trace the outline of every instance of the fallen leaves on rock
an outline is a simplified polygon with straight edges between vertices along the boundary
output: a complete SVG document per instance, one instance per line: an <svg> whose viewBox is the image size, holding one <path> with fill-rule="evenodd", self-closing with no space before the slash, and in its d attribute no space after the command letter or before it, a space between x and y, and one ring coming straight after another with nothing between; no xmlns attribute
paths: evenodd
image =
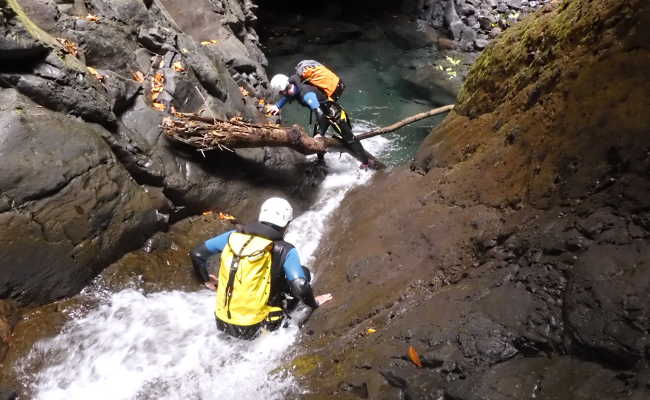
<svg viewBox="0 0 650 400"><path fill-rule="evenodd" d="M86 67L89 73L99 81L102 82L104 82L107 76L100 73L94 68L90 67Z"/></svg>
<svg viewBox="0 0 650 400"><path fill-rule="evenodd" d="M78 54L78 50L77 45L73 42L67 39L63 38L56 38L57 41L64 47L64 51L67 53L72 55L76 57Z"/></svg>
<svg viewBox="0 0 650 400"><path fill-rule="evenodd" d="M178 72L182 72L186 70L185 69L181 63L181 62L176 61L178 62L173 63L172 67L173 67L174 70Z"/></svg>
<svg viewBox="0 0 650 400"><path fill-rule="evenodd" d="M409 345L408 349L407 350L407 355L408 357L416 366L421 367L423 366L420 358L419 355L416 350L412 345Z"/></svg>
<svg viewBox="0 0 650 400"><path fill-rule="evenodd" d="M145 78L144 74L140 71L136 71L131 73L133 79L138 82L141 83L143 83L145 79Z"/></svg>

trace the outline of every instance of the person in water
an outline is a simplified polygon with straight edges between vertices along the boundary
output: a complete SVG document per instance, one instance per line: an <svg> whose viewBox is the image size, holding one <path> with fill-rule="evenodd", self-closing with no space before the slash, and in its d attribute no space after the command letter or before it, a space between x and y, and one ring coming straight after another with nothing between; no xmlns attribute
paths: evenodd
<svg viewBox="0 0 650 400"><path fill-rule="evenodd" d="M330 293L314 297L310 283L311 275L308 269L302 266L296 248L291 244L283 240L286 229L293 216L293 209L287 200L277 197L273 197L266 200L260 208L258 222L248 224L239 229L226 232L207 240L193 249L190 254L194 268L200 280L217 291L217 302L215 312L216 323L219 330L237 338L252 339L258 335L261 329L274 330L280 327L290 311L297 325L302 326L317 307L333 299ZM217 277L209 273L208 258L220 252L220 264Z"/></svg>
<svg viewBox="0 0 650 400"><path fill-rule="evenodd" d="M279 114L281 108L285 105L296 100L303 106L309 108L311 113L315 113L317 122L314 128L314 138L317 139L325 136L332 120L336 120L338 128L337 132L347 146L362 161L361 168L366 169L369 165L369 159L365 150L359 141L355 141L349 121L337 102L345 87L342 80L330 70L315 60L303 60L296 67L296 73L290 77L283 74L277 74L272 77L270 84L272 95L279 95L280 99L277 103L268 107L267 111L273 115ZM319 153L318 158L321 163L324 159L323 153ZM343 114L343 120L339 119Z"/></svg>

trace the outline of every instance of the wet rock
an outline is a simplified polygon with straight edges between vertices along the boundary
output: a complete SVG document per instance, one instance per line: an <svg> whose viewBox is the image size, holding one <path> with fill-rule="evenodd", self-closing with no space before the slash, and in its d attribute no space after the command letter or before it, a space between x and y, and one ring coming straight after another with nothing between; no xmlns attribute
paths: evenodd
<svg viewBox="0 0 650 400"><path fill-rule="evenodd" d="M569 289L566 296L567 319L570 337L578 348L593 355L598 354L604 361L615 365L629 368L645 357L647 336L644 332L650 327L649 311L644 300L650 298L650 274L647 269L642 267L650 257L647 247L640 244L633 246L633 251L615 246L592 246L577 262L571 274Z"/></svg>
<svg viewBox="0 0 650 400"><path fill-rule="evenodd" d="M3 362L12 338L13 329L19 318L19 313L15 303L7 300L0 300L0 365L3 365Z"/></svg>
<svg viewBox="0 0 650 400"><path fill-rule="evenodd" d="M27 15L41 28L49 32L55 30L60 15L57 7L55 1L51 0L24 0L19 3Z"/></svg>
<svg viewBox="0 0 650 400"><path fill-rule="evenodd" d="M564 400L591 400L596 392L598 397L610 399L624 399L629 395L624 383L617 379L615 371L608 370L594 363L573 360L565 357L551 359L542 358L520 359L512 360L495 366L482 374L463 381L452 382L446 392L451 399L466 400L492 399L497 400L532 398L548 398Z"/></svg>
<svg viewBox="0 0 650 400"><path fill-rule="evenodd" d="M32 40L19 40L7 38L0 38L0 57L7 62L0 66L0 71L13 69L18 66L13 61L19 61L27 67L29 64L41 61L46 57L50 50L42 44Z"/></svg>
<svg viewBox="0 0 650 400"><path fill-rule="evenodd" d="M406 50L415 49L432 46L437 42L439 35L434 31L432 27L421 20L414 20L403 18L394 18L392 22L386 29L386 34L389 39L399 47Z"/></svg>
<svg viewBox="0 0 650 400"><path fill-rule="evenodd" d="M9 155L1 160L3 173L0 183L9 208L0 214L4 228L1 236L5 244L0 252L5 261L0 281L0 292L23 303L41 303L72 294L81 289L99 270L124 252L140 245L151 233L160 228L148 196L131 178L102 140L102 129L73 118L39 107L13 90L5 90L0 93L2 98L0 114L6 140L2 142L2 152Z"/></svg>
<svg viewBox="0 0 650 400"><path fill-rule="evenodd" d="M143 1L138 1L134 2L127 0L90 0L86 2L89 12L95 13L95 15L99 15L108 20L115 20L131 27L140 27L147 19L149 9L148 11Z"/></svg>
<svg viewBox="0 0 650 400"><path fill-rule="evenodd" d="M490 364L495 364L513 357L519 352L513 344L513 335L498 324L481 315L472 315L466 325L463 325L458 335L458 342L463 353L466 358L475 359L479 359Z"/></svg>

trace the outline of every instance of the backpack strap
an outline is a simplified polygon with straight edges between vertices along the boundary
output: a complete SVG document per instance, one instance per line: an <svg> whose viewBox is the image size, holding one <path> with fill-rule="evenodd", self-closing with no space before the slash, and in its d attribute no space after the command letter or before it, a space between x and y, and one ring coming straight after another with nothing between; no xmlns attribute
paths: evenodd
<svg viewBox="0 0 650 400"><path fill-rule="evenodd" d="M233 256L231 260L228 281L226 286L225 293L224 305L226 306L228 318L231 318L230 308L230 304L232 297L232 292L234 284L235 276L238 269L241 258L244 256L244 250L248 244L252 241L254 237L253 235L249 235L249 237L240 250L239 254L230 246Z"/></svg>
<svg viewBox="0 0 650 400"><path fill-rule="evenodd" d="M282 267L290 250L294 248L293 245L283 240L278 240L273 242L272 257L272 263L273 267L275 267L279 273Z"/></svg>

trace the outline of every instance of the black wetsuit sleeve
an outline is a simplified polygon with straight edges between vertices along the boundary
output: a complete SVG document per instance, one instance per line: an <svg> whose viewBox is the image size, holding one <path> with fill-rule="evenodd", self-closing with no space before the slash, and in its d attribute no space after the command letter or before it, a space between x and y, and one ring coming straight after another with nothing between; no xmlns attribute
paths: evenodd
<svg viewBox="0 0 650 400"><path fill-rule="evenodd" d="M208 249L204 243L202 243L191 250L190 255L192 261L193 267L198 279L202 282L206 282L209 281L208 261L209 257L215 254Z"/></svg>

